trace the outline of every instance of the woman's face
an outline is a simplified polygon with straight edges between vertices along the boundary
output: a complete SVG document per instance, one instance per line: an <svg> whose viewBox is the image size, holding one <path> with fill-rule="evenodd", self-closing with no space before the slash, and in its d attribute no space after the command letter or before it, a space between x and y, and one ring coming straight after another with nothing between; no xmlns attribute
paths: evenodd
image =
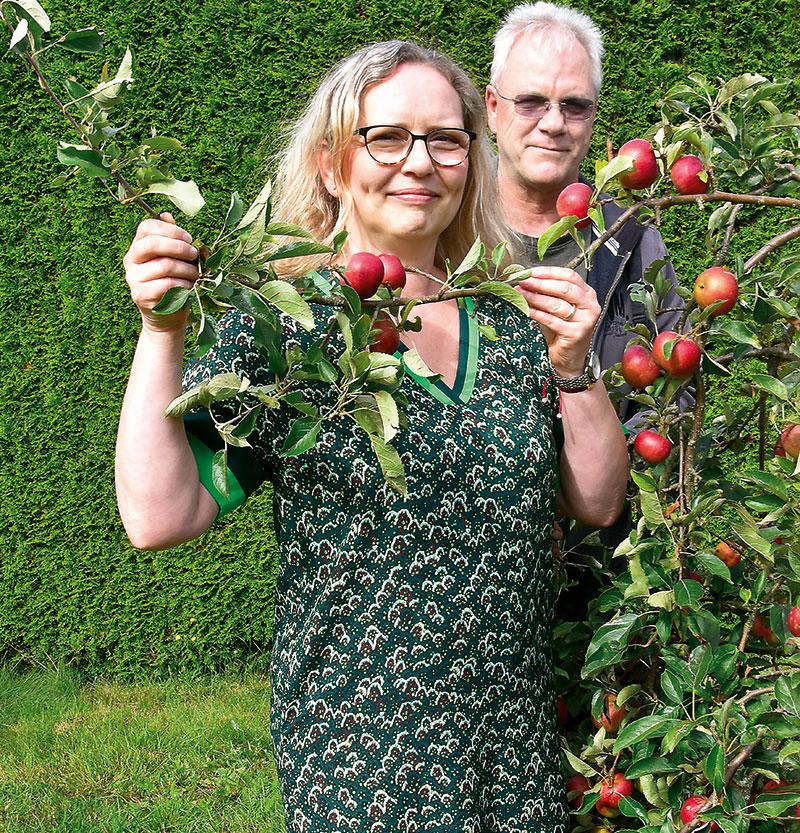
<svg viewBox="0 0 800 833"><path fill-rule="evenodd" d="M415 140L407 158L402 163L386 166L378 164L369 154L361 136L355 136L341 176L352 206L346 225L350 236L347 247L352 251L359 250L386 251L400 254L413 248L417 259L432 259L439 237L452 221L460 205L468 173L469 159L453 167L442 167L433 163L422 140ZM363 95L358 126L392 125L402 127L415 134L425 134L436 128L464 128L460 98L446 78L438 71L428 66L407 64L401 66L391 77L370 87Z"/></svg>

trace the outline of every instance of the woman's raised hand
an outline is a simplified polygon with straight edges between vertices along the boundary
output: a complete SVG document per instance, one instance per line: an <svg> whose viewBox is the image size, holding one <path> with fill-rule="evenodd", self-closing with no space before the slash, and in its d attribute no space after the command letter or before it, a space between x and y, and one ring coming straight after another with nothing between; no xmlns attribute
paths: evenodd
<svg viewBox="0 0 800 833"><path fill-rule="evenodd" d="M143 328L155 332L172 332L186 328L187 310L165 315L153 314L153 308L171 287L191 288L200 275L193 261L198 257L197 249L191 245L192 237L188 232L176 225L171 213L162 213L159 219L147 219L139 224L135 237L123 260L126 271L126 278L132 297L142 316Z"/></svg>
<svg viewBox="0 0 800 833"><path fill-rule="evenodd" d="M528 303L530 317L541 325L548 345L550 358L558 374L566 377L580 375L585 369L586 356L591 344L592 335L601 310L594 290L574 270L558 267L536 267L531 270L531 277L521 281L517 287Z"/></svg>

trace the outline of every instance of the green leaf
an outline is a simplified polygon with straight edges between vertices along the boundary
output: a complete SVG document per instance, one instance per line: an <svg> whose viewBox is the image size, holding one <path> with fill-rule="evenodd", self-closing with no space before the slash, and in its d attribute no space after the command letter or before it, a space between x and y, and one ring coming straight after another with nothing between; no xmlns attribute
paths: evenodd
<svg viewBox="0 0 800 833"><path fill-rule="evenodd" d="M720 576L730 583L732 582L729 568L715 553L707 551L701 551L696 554L696 558L698 565L714 575Z"/></svg>
<svg viewBox="0 0 800 833"><path fill-rule="evenodd" d="M237 230L245 228L255 222L258 218L266 213L271 194L272 183L268 180L262 188L258 195L248 209L246 213L236 226Z"/></svg>
<svg viewBox="0 0 800 833"><path fill-rule="evenodd" d="M420 357L416 347L412 347L402 354L402 361L406 368L414 375L429 379L437 379L441 378L441 374L434 373Z"/></svg>
<svg viewBox="0 0 800 833"><path fill-rule="evenodd" d="M201 383L178 396L168 405L165 411L165 417L170 418L176 418L185 416L190 411L201 406L206 407L211 404L212 399L207 390L205 383Z"/></svg>
<svg viewBox="0 0 800 833"><path fill-rule="evenodd" d="M713 746L703 762L702 767L704 775L718 793L722 792L725 768L725 750L722 744Z"/></svg>
<svg viewBox="0 0 800 833"><path fill-rule="evenodd" d="M642 776L656 773L661 774L676 772L681 771L679 767L668 759L664 757L651 757L636 761L627 768L624 776L631 780Z"/></svg>
<svg viewBox="0 0 800 833"><path fill-rule="evenodd" d="M763 489L778 497L788 503L791 499L783 481L777 476L769 472L763 472L756 470L746 470L738 475L745 481L756 483Z"/></svg>
<svg viewBox="0 0 800 833"><path fill-rule="evenodd" d="M314 417L299 417L292 425L289 434L286 438L280 450L280 456L286 457L299 455L314 446L318 434L322 425L322 420Z"/></svg>
<svg viewBox="0 0 800 833"><path fill-rule="evenodd" d="M68 51L76 53L92 53L102 51L103 47L102 33L99 32L96 27L92 26L66 34L56 42L56 46Z"/></svg>
<svg viewBox="0 0 800 833"><path fill-rule="evenodd" d="M85 173L91 176L105 178L111 175L111 170L105 164L101 153L85 145L73 145L60 142L57 148L57 158L62 164L79 166Z"/></svg>
<svg viewBox="0 0 800 833"><path fill-rule="evenodd" d="M800 801L800 794L796 793L786 793L770 792L768 793L762 793L757 797L754 805L754 809L765 816L772 817L783 816L787 810L793 810Z"/></svg>
<svg viewBox="0 0 800 833"><path fill-rule="evenodd" d="M667 590L663 591L659 591L650 595L647 601L650 606L664 609L665 610L670 610L673 608L675 601L675 595L674 590Z"/></svg>
<svg viewBox="0 0 800 833"><path fill-rule="evenodd" d="M260 288L260 292L263 297L281 311L296 321L307 331L313 330L315 323L312 311L308 305L299 294L293 285L285 281L279 280L270 280Z"/></svg>
<svg viewBox="0 0 800 833"><path fill-rule="evenodd" d="M266 232L271 235L278 236L308 238L306 239L314 238L312 234L296 224L286 222L272 221L266 228Z"/></svg>
<svg viewBox="0 0 800 833"><path fill-rule="evenodd" d="M142 141L142 145L156 151L176 151L180 150L184 147L180 141L174 138L165 136L155 136Z"/></svg>
<svg viewBox="0 0 800 833"><path fill-rule="evenodd" d="M636 818L645 824L649 824L649 817L644 807L639 802L632 798L627 796L621 796L619 803L619 810L624 816Z"/></svg>
<svg viewBox="0 0 800 833"><path fill-rule="evenodd" d="M225 498L229 498L229 490L228 467L227 463L228 457L228 448L226 444L221 450L217 451L214 455L212 463L212 482L214 486Z"/></svg>
<svg viewBox="0 0 800 833"><path fill-rule="evenodd" d="M789 401L790 397L787 389L784 383L780 380L774 377L763 374L753 374L750 378L750 382L757 388L765 391L784 401Z"/></svg>
<svg viewBox="0 0 800 833"><path fill-rule="evenodd" d="M598 628L587 649L585 663L581 673L584 678L588 678L598 671L616 662L625 652L631 633L638 624L638 615L634 613L626 613L609 622L602 625Z"/></svg>
<svg viewBox="0 0 800 833"><path fill-rule="evenodd" d="M26 18L22 18L13 31L9 47L9 51L16 51L21 52L25 50L15 50L15 48L19 43L26 39L28 32L28 22Z"/></svg>
<svg viewBox="0 0 800 833"><path fill-rule="evenodd" d="M624 594L624 599L638 597L649 596L650 586L643 568L638 554L630 558L628 566L632 581L625 589Z"/></svg>
<svg viewBox="0 0 800 833"><path fill-rule="evenodd" d="M264 262L322 254L328 254L332 252L331 248L315 241L311 241L302 240L292 242L281 246L263 258Z"/></svg>
<svg viewBox="0 0 800 833"><path fill-rule="evenodd" d="M332 242L332 246L336 254L339 254L342 250L346 241L348 234L347 230L343 229L335 235L335 236Z"/></svg>
<svg viewBox="0 0 800 833"><path fill-rule="evenodd" d="M771 551L771 542L761 535L758 528L744 506L736 504L734 508L745 520L744 524L731 523L730 527L743 541L754 549L767 559L771 560L772 556Z"/></svg>
<svg viewBox="0 0 800 833"><path fill-rule="evenodd" d="M744 321L730 320L726 319L718 323L718 329L727 334L731 339L740 344L745 344L759 349L762 346L752 329Z"/></svg>
<svg viewBox="0 0 800 833"><path fill-rule="evenodd" d="M798 314L798 311L796 307L780 298L769 296L767 296L760 299L780 315L791 320L797 318Z"/></svg>
<svg viewBox="0 0 800 833"><path fill-rule="evenodd" d="M652 493L656 492L658 487L656 481L649 473L645 472L632 471L631 476L634 481L641 491Z"/></svg>
<svg viewBox="0 0 800 833"><path fill-rule="evenodd" d="M776 681L775 688L775 695L779 704L786 712L800 718L800 673L791 675L791 677L781 677Z"/></svg>
<svg viewBox="0 0 800 833"><path fill-rule="evenodd" d="M251 409L246 415L233 429L232 433L236 438L243 439L247 438L253 432L257 420L261 412L261 406Z"/></svg>
<svg viewBox="0 0 800 833"><path fill-rule="evenodd" d="M480 291L488 291L489 293L506 301L515 307L526 317L528 317L528 305L521 293L508 283L497 281L486 281L479 284Z"/></svg>
<svg viewBox="0 0 800 833"><path fill-rule="evenodd" d="M620 176L634 170L635 166L633 158L625 156L617 156L602 167L597 173L595 179L595 187L598 193L603 192L610 181Z"/></svg>
<svg viewBox="0 0 800 833"><path fill-rule="evenodd" d="M704 590L703 586L699 582L692 580L679 580L675 585L674 591L676 604L683 607L692 607L702 598Z"/></svg>
<svg viewBox="0 0 800 833"><path fill-rule="evenodd" d="M249 381L245 379L241 379L236 373L230 372L215 375L212 379L205 383L205 388L214 401L221 401L235 397L239 393L245 391L249 386Z"/></svg>
<svg viewBox="0 0 800 833"><path fill-rule="evenodd" d="M575 218L564 217L559 220L548 228L539 238L537 246L537 252L538 260L543 260L547 249L555 242L568 233L570 228L574 227Z"/></svg>
<svg viewBox="0 0 800 833"><path fill-rule="evenodd" d="M452 275L453 277L470 271L483 257L485 253L485 248L479 237L474 242L470 249Z"/></svg>
<svg viewBox="0 0 800 833"><path fill-rule="evenodd" d="M93 99L105 110L109 110L122 100L133 82L133 58L130 49L126 48L125 54L118 70L114 78L108 81L104 81L97 85L90 93Z"/></svg>
<svg viewBox="0 0 800 833"><path fill-rule="evenodd" d="M43 32L49 32L51 27L51 22L49 17L42 6L35 0L13 0L13 4L23 11L26 15L36 23Z"/></svg>
<svg viewBox="0 0 800 833"><path fill-rule="evenodd" d="M399 416L397 406L395 401L391 394L385 391L377 391L373 393L380 415L382 422L382 433L384 442L389 443L396 434L399 427Z"/></svg>
<svg viewBox="0 0 800 833"><path fill-rule="evenodd" d="M203 207L205 202L195 182L191 180L184 181L172 179L151 184L148 188L146 193L153 193L165 195L180 211L190 217L195 216Z"/></svg>
<svg viewBox="0 0 800 833"><path fill-rule="evenodd" d="M664 735L677 721L658 715L651 715L636 720L630 723L621 730L614 744L613 750L615 754L621 750L647 738Z"/></svg>
<svg viewBox="0 0 800 833"><path fill-rule="evenodd" d="M640 491L640 502L643 515L648 526L652 531L661 526L666 526L666 519L663 512L658 495L655 493Z"/></svg>
<svg viewBox="0 0 800 833"><path fill-rule="evenodd" d="M170 287L164 294L160 300L153 308L153 312L160 315L168 315L178 311L184 307L192 294L192 290L184 287Z"/></svg>
<svg viewBox="0 0 800 833"><path fill-rule="evenodd" d="M573 754L565 745L561 750L566 758L570 768L579 774L583 775L588 778L598 777L602 774L589 764Z"/></svg>
<svg viewBox="0 0 800 833"><path fill-rule="evenodd" d="M382 472L385 479L390 486L406 498L408 494L403 465L398 453L394 447L384 442L376 436L370 434L370 441L379 463Z"/></svg>
<svg viewBox="0 0 800 833"><path fill-rule="evenodd" d="M496 341L500 338L497 334L493 326L489 325L483 325L479 324L478 329L481 334L490 341Z"/></svg>
<svg viewBox="0 0 800 833"><path fill-rule="evenodd" d="M505 256L507 248L507 243L503 241L494 248L494 249L491 255L491 261L495 267L499 267L500 264Z"/></svg>

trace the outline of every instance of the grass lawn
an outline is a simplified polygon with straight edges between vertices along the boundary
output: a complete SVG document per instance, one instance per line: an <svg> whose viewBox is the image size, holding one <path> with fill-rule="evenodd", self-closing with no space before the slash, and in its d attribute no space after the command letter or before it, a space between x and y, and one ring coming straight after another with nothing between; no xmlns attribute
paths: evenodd
<svg viewBox="0 0 800 833"><path fill-rule="evenodd" d="M281 801L272 757L268 718L269 682L256 676L138 684L103 681L83 684L70 671L20 675L0 671L0 832L5 833L31 833L37 831L72 833L135 833L139 831L186 833L237 833L245 831L276 833L284 830Z"/></svg>

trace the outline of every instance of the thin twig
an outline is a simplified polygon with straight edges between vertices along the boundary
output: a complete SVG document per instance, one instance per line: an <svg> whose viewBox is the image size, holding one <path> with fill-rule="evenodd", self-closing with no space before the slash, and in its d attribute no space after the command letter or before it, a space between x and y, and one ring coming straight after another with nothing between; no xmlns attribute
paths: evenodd
<svg viewBox="0 0 800 833"><path fill-rule="evenodd" d="M778 248L788 242L800 236L800 223L775 236L763 246L745 262L743 269L745 274L749 273L753 268L759 264Z"/></svg>

